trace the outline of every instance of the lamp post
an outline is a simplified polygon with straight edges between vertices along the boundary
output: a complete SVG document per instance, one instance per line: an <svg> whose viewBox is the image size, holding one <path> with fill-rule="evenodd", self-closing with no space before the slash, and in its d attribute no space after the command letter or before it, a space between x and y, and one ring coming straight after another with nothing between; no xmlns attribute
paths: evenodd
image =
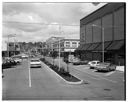
<svg viewBox="0 0 128 102"><path fill-rule="evenodd" d="M94 26L102 29L102 62L104 62L104 27L97 25L93 24L92 26Z"/></svg>
<svg viewBox="0 0 128 102"><path fill-rule="evenodd" d="M9 56L9 38L14 37L17 35L15 34L11 34L9 35L8 36L8 44L7 48L8 52L8 58ZM14 46L15 48L15 44L14 42Z"/></svg>
<svg viewBox="0 0 128 102"><path fill-rule="evenodd" d="M59 40L59 72L60 70L60 38ZM61 26L59 24L59 30L61 36Z"/></svg>

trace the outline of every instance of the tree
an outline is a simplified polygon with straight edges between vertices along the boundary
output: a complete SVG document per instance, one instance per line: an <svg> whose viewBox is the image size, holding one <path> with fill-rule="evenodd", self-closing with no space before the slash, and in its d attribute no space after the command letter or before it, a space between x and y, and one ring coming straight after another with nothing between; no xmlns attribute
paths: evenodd
<svg viewBox="0 0 128 102"><path fill-rule="evenodd" d="M45 48L42 52L42 54L44 57L48 54L48 50L46 49Z"/></svg>
<svg viewBox="0 0 128 102"><path fill-rule="evenodd" d="M58 55L57 51L53 51L51 52L51 56L53 59L53 64L54 66L54 61L55 59Z"/></svg>

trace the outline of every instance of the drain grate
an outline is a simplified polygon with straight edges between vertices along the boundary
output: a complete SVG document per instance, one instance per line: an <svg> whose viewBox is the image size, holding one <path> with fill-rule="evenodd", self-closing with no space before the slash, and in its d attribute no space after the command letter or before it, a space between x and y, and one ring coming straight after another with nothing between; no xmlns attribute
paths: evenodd
<svg viewBox="0 0 128 102"><path fill-rule="evenodd" d="M87 81L83 81L83 84L89 84L89 82Z"/></svg>
<svg viewBox="0 0 128 102"><path fill-rule="evenodd" d="M111 89L106 88L103 90L107 91L111 91Z"/></svg>
<svg viewBox="0 0 128 102"><path fill-rule="evenodd" d="M83 100L88 100L88 98L83 98Z"/></svg>

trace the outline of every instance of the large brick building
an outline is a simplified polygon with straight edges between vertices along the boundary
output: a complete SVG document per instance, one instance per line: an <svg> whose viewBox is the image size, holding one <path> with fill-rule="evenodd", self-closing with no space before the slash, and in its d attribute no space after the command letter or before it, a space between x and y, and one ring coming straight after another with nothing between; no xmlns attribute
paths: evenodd
<svg viewBox="0 0 128 102"><path fill-rule="evenodd" d="M102 54L103 56L103 52L101 51L104 51L104 60L106 61L108 60L114 63L119 64L124 64L125 62L125 43L126 37L125 39L126 31L126 27L125 29L126 23L126 4L124 3L109 3L104 6L90 14L80 20L80 45L78 49L77 50L78 53L80 53L82 59L93 60L98 60L102 61L103 59ZM103 49L103 45L104 43L104 47Z"/></svg>

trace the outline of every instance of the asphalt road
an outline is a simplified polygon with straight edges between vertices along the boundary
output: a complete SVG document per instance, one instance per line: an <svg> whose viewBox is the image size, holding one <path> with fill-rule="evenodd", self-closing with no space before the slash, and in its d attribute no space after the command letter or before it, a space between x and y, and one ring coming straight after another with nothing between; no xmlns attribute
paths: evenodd
<svg viewBox="0 0 128 102"><path fill-rule="evenodd" d="M2 90L2 99L5 100L124 100L125 98L124 84L123 77L124 73L117 72L117 71L111 74L103 73L101 74L88 69L88 68L83 69L83 67L82 67L78 69L77 67L70 65L70 72L81 79L85 80L86 83L79 85L71 85L66 83L52 71L43 63L42 64L42 68L32 68L30 69L28 60L24 60L21 65L16 66L16 67L4 70L4 77L2 80L2 85L3 83Z"/></svg>

